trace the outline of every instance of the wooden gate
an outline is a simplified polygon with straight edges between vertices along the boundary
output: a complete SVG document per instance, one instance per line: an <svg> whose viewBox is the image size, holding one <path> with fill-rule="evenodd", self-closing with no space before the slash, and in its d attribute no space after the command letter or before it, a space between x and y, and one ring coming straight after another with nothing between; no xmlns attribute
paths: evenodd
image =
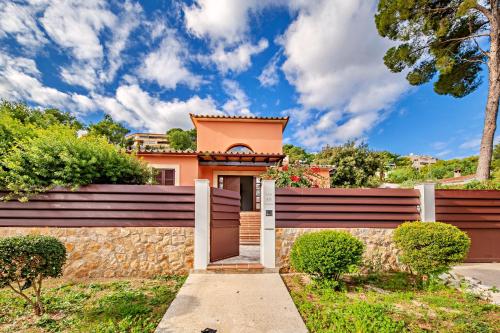
<svg viewBox="0 0 500 333"><path fill-rule="evenodd" d="M211 215L210 238L210 261L212 262L232 257L239 255L240 210L240 192L223 189L211 188Z"/></svg>
<svg viewBox="0 0 500 333"><path fill-rule="evenodd" d="M466 261L471 262L500 262L500 191L490 190L436 190L436 220L454 225L467 232L471 239L471 247Z"/></svg>

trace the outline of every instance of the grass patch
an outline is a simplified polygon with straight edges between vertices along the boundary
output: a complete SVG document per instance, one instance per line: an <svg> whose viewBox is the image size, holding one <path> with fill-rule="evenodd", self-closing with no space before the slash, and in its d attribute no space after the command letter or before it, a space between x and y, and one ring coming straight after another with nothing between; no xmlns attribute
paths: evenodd
<svg viewBox="0 0 500 333"><path fill-rule="evenodd" d="M429 287L422 287L412 276L402 273L392 273L350 277L344 281L343 291L334 291L328 284L311 282L299 274L282 275L284 280L299 311L304 319L309 330L314 333L339 332L385 333L406 332L446 332L457 333L461 332L488 333L499 332L500 322L500 307L485 302L468 293L464 293L436 283Z"/></svg>
<svg viewBox="0 0 500 333"><path fill-rule="evenodd" d="M48 280L43 292L43 301L47 313L40 317L32 316L32 311L25 301L16 296L8 289L0 289L0 332L83 332L110 333L114 332L143 333L153 332L168 307L175 297L177 292L185 280L185 276L163 276L152 279L123 279L93 280L76 282L64 279Z"/></svg>

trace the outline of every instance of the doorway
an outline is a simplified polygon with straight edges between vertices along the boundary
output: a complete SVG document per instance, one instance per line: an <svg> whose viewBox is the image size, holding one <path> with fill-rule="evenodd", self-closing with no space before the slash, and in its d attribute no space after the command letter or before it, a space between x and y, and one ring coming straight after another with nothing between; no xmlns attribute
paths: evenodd
<svg viewBox="0 0 500 333"><path fill-rule="evenodd" d="M240 196L239 240L239 255L231 258L227 258L216 263L226 264L239 263L260 263L260 178L248 175L219 175L217 179L217 187L221 189L237 192Z"/></svg>

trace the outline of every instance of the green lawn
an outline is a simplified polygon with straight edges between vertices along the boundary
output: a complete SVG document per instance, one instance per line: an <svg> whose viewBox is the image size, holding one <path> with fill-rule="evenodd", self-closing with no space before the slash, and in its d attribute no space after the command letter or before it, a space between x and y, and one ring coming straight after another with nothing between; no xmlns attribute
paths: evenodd
<svg viewBox="0 0 500 333"><path fill-rule="evenodd" d="M283 278L299 311L304 319L309 330L314 333L333 332L380 333L391 332L469 332L473 333L500 332L500 307L492 305L469 294L440 285L425 290L408 275L402 273L353 277L346 281L345 291L335 291L331 288L311 283L302 275L284 275Z"/></svg>
<svg viewBox="0 0 500 333"><path fill-rule="evenodd" d="M0 289L0 332L93 332L104 333L119 332L142 333L153 332L168 307L174 298L178 290L185 280L185 277L173 276L166 276L153 279L126 279L75 281L61 280L47 280L47 285L43 291L46 313L41 317L34 316L24 300L16 296L8 288Z"/></svg>

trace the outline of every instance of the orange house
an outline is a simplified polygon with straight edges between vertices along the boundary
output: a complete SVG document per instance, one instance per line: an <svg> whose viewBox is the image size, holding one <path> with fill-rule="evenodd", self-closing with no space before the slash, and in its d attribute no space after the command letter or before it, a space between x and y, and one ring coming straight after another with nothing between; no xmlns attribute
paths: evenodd
<svg viewBox="0 0 500 333"><path fill-rule="evenodd" d="M274 166L281 162L285 157L282 150L283 142L283 132L288 122L289 117L264 117L230 116L198 115L190 114L191 119L197 131L197 151L178 151L152 147L148 149L140 148L136 155L153 167L160 170L158 182L163 185L194 185L195 179L208 179L211 187L217 187L239 192L241 196L241 237L242 244L258 242L258 229L253 230L244 241L246 220L260 220L260 175L265 172L267 167ZM328 179L329 168L320 168L320 174Z"/></svg>

